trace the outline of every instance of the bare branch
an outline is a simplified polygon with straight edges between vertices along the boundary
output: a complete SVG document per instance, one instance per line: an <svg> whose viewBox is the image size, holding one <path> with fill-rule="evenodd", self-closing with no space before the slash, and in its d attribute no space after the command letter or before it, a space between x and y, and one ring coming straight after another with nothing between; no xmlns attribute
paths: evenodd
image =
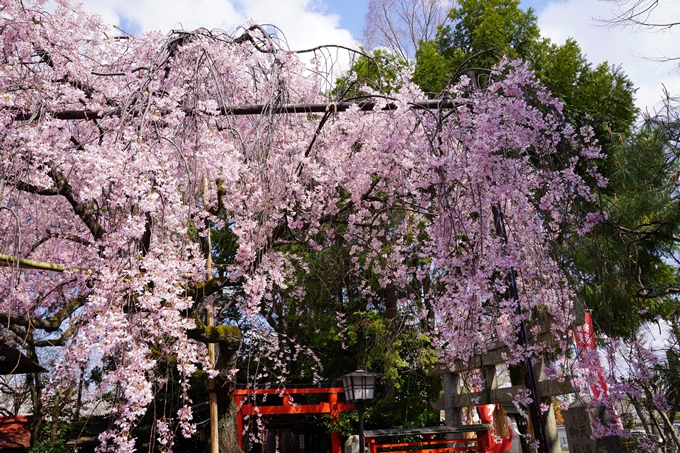
<svg viewBox="0 0 680 453"><path fill-rule="evenodd" d="M427 0L370 0L363 30L364 42L367 48L386 47L390 49L404 61L408 61L414 57L421 41L427 41L434 38L439 26L445 24L448 19L448 12L453 4L447 1Z"/></svg>
<svg viewBox="0 0 680 453"><path fill-rule="evenodd" d="M73 324L58 337L59 338L44 340L34 340L32 343L34 347L47 347L64 346L69 338L70 339L77 330L77 325Z"/></svg>

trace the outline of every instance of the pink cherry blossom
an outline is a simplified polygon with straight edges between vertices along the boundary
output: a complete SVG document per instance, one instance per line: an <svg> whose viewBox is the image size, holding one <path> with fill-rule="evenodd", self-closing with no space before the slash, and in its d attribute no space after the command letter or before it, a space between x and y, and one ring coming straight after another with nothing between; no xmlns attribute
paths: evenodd
<svg viewBox="0 0 680 453"><path fill-rule="evenodd" d="M592 199L592 193L574 169L577 163L598 157L598 148L586 130L580 142L572 128L562 122L561 106L521 63L504 61L484 89L474 88L466 77L449 90L458 107L452 110L429 110L413 106L427 97L406 79L389 100L376 96L376 108L365 112L357 104L342 113L331 107L323 113L276 114L280 106L327 102L323 77L254 26L236 36L206 30L114 38L99 18L64 0L49 14L40 2L1 0L0 113L0 195L3 255L61 266L58 271L24 265L0 267L1 334L21 343L15 332L30 328L46 339L59 330L68 331L48 381L52 393L68 387L80 369L97 360L107 365L97 396L116 390L115 427L100 436L102 450L132 452L131 430L154 398L153 388L159 381L157 357L176 357L184 408L157 423L161 444L169 446L165 423L175 416L185 436L195 431L187 393L190 375L200 366L214 374L205 360L206 346L187 334L197 327L197 315L207 299L238 286L245 296L236 303L243 317L252 327L277 290L287 287L300 258L277 247L284 238L321 251L334 236L344 234L355 265L372 266L383 285L430 279L429 291L405 295L400 303L423 299L434 313L433 336L444 360L467 359L499 340L510 347L509 363L565 347L573 295L550 250L554 240L574 223L571 205L576 198ZM200 242L212 228L230 228L239 243L234 263L218 276L207 273ZM274 382L284 382L288 359L312 352L288 338L262 339L271 364L261 372ZM554 340L521 347L516 344L517 326L540 312ZM504 277L511 267L516 271L520 294L519 305L499 295L508 287ZM493 207L503 211L509 241L503 242L494 228ZM231 115L232 107L265 105L261 114ZM574 151L570 159L558 157L562 144ZM339 219L347 223L345 231L325 227ZM426 264L413 266L414 253ZM199 286L213 277L213 287Z"/></svg>

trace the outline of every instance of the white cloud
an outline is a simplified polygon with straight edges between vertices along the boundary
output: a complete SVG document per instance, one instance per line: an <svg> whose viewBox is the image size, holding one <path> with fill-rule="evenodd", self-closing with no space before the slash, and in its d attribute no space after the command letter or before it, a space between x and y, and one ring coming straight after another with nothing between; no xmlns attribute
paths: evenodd
<svg viewBox="0 0 680 453"><path fill-rule="evenodd" d="M173 29L181 28L191 30L201 27L212 29L217 28L230 32L252 20L257 23L275 25L283 32L291 50L307 48L325 44L337 44L355 48L359 46L348 31L339 27L339 15L323 14L323 3L315 3L309 0L140 0L80 0L88 11L95 12L103 16L105 22L114 25L125 26L135 32L159 31L166 33Z"/></svg>
<svg viewBox="0 0 680 453"><path fill-rule="evenodd" d="M573 37L578 43L590 62L596 64L606 61L615 65L621 65L624 71L638 88L636 105L643 110L657 108L661 100L663 86L676 95L680 86L680 75L676 71L676 64L671 62L663 64L648 59L666 56L680 55L680 47L673 34L667 31L652 32L621 27L613 28L604 26L600 19L612 18L611 3L591 0L569 0L562 2L551 2L541 12L538 17L539 26L543 35L558 43L562 43L569 37ZM660 3L655 13L662 17L671 17L676 14L673 2Z"/></svg>
<svg viewBox="0 0 680 453"><path fill-rule="evenodd" d="M290 47L293 50L299 50L326 44L332 44L350 46L358 49L359 43L353 39L349 31L340 28L340 16L333 14L324 14L318 6L308 0L289 0L285 1L277 0L241 0L242 8L248 19L252 19L259 23L266 23L274 25L283 31Z"/></svg>
<svg viewBox="0 0 680 453"><path fill-rule="evenodd" d="M137 31L145 32L154 31L168 32L172 29L182 28L190 30L201 27L212 28L222 28L226 30L232 30L238 25L244 22L243 16L226 0L194 0L190 2L185 0L80 0L84 5L86 10L100 14L107 24L118 25L125 23L129 27L134 24Z"/></svg>

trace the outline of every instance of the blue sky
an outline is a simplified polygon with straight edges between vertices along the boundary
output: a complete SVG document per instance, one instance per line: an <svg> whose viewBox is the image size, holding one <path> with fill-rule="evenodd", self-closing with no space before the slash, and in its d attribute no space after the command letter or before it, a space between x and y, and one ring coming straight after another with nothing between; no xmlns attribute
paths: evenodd
<svg viewBox="0 0 680 453"><path fill-rule="evenodd" d="M363 21L367 8L367 0L326 0L327 10L330 13L334 13L340 15L340 26L350 31L353 36L357 38L361 37L361 31L363 27Z"/></svg>
<svg viewBox="0 0 680 453"><path fill-rule="evenodd" d="M328 14L334 14L339 16L339 24L341 28L348 30L355 39L360 40L362 36L363 23L367 8L368 0L323 0L318 6L321 13ZM138 34L142 31L140 25L132 18L121 16L119 26L131 34ZM524 9L533 8L537 14L540 12L550 3L549 0L525 0L520 3Z"/></svg>
<svg viewBox="0 0 680 453"><path fill-rule="evenodd" d="M664 87L677 95L680 90L680 77L674 64L663 64L645 59L666 55L674 55L675 47L679 48L671 32L659 33L649 33L628 29L611 29L603 26L599 20L612 16L612 3L600 0L523 0L520 4L524 9L533 8L538 18L539 26L543 35L558 43L563 43L569 37L576 39L589 61L594 64L605 62L622 67L637 87L637 105L643 112L647 109L651 111L659 106ZM341 27L350 31L354 38L361 39L364 18L367 7L367 0L325 0L326 13L339 14ZM678 13L669 9L656 12L661 16ZM662 9L669 7L661 1Z"/></svg>
<svg viewBox="0 0 680 453"><path fill-rule="evenodd" d="M368 0L325 0L326 12L336 14L340 16L340 26L350 31L355 38L360 39L363 26L364 17L366 13ZM526 0L521 2L521 6L525 9L532 8L539 13L549 2L546 0Z"/></svg>

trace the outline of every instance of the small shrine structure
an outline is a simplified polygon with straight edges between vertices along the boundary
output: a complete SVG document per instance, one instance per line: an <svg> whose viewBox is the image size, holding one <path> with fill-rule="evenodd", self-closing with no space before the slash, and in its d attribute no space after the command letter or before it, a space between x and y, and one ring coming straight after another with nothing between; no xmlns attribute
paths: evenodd
<svg viewBox="0 0 680 453"><path fill-rule="evenodd" d="M312 453L310 434L301 428L300 417L307 414L329 414L333 422L341 412L354 410L354 405L339 401L339 395L344 393L344 389L340 383L333 382L316 385L308 384L290 384L283 387L274 387L259 385L255 387L238 384L234 392L234 399L237 409L236 420L239 445L244 452L251 451L249 439L244 439L244 421L254 417L262 416L264 420L262 424L264 431L264 442L261 453ZM331 442L330 453L342 453L342 440L339 432L330 432ZM318 446L318 438L313 445ZM324 394L328 396L322 401Z"/></svg>

